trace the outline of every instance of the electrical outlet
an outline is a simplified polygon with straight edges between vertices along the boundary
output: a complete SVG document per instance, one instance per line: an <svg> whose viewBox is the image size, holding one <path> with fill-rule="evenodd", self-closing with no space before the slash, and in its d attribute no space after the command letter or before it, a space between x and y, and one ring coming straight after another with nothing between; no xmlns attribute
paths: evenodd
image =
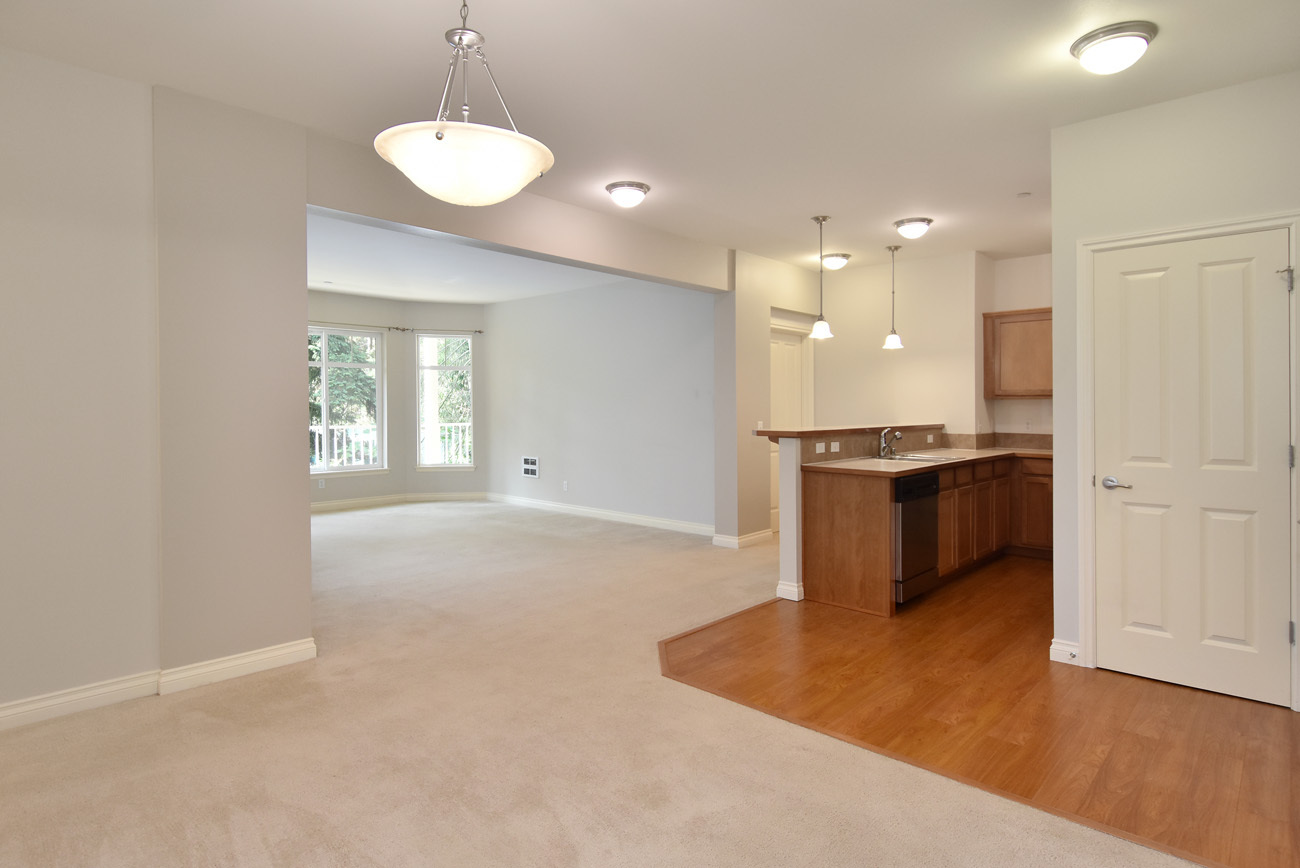
<svg viewBox="0 0 1300 868"><path fill-rule="evenodd" d="M815 447L815 451L818 455L826 452L826 445L823 441L823 443L816 443Z"/></svg>
<svg viewBox="0 0 1300 868"><path fill-rule="evenodd" d="M565 493L569 490L569 484L567 480L565 480L562 484L562 488Z"/></svg>
<svg viewBox="0 0 1300 868"><path fill-rule="evenodd" d="M318 488L320 489L324 489L325 487L325 481L324 479L320 479L319 481L318 479Z"/></svg>
<svg viewBox="0 0 1300 868"><path fill-rule="evenodd" d="M927 441L925 441L929 444L934 442L934 435L932 434L927 434Z"/></svg>
<svg viewBox="0 0 1300 868"><path fill-rule="evenodd" d="M831 441L831 453L838 453L840 450L840 443L836 441Z"/></svg>

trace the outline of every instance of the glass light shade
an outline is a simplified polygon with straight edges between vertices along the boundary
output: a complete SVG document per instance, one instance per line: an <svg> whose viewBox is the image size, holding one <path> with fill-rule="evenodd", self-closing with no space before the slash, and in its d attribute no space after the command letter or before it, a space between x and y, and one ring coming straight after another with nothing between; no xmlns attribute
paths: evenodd
<svg viewBox="0 0 1300 868"><path fill-rule="evenodd" d="M917 239L924 235L928 230L933 221L931 218L906 218L906 219L895 222L895 226L900 235L909 239Z"/></svg>
<svg viewBox="0 0 1300 868"><path fill-rule="evenodd" d="M825 254L822 259L822 263L827 270L839 270L846 266L850 258L850 254L842 253Z"/></svg>
<svg viewBox="0 0 1300 868"><path fill-rule="evenodd" d="M431 196L455 205L480 206L495 204L515 196L529 183L554 165L553 153L541 142L509 129L460 121L422 121L395 126L380 133L373 143L379 155L402 171L416 186Z"/></svg>
<svg viewBox="0 0 1300 868"><path fill-rule="evenodd" d="M1149 44L1146 38L1139 35L1123 35L1095 42L1082 50L1078 58L1080 63L1087 71L1101 75L1109 75L1126 69L1134 64L1145 52Z"/></svg>
<svg viewBox="0 0 1300 868"><path fill-rule="evenodd" d="M883 349L902 349L903 345L900 337L896 332L892 330L886 338L883 345Z"/></svg>
<svg viewBox="0 0 1300 868"><path fill-rule="evenodd" d="M820 314L818 318L815 322L810 335L811 338L820 340L834 337L828 323Z"/></svg>
<svg viewBox="0 0 1300 868"><path fill-rule="evenodd" d="M637 182L620 182L607 185L606 189L616 205L625 208L630 208L639 205L645 198L650 189L648 185Z"/></svg>
<svg viewBox="0 0 1300 868"><path fill-rule="evenodd" d="M1157 25L1148 21L1127 21L1094 30L1075 41L1070 49L1072 55L1077 58L1085 69L1096 74L1107 75L1122 71L1135 63L1145 52L1158 31Z"/></svg>

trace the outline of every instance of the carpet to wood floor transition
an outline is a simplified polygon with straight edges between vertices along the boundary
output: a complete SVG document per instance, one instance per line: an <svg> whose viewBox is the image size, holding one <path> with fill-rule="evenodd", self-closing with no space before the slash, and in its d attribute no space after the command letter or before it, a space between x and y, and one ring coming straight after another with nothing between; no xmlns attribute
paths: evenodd
<svg viewBox="0 0 1300 868"><path fill-rule="evenodd" d="M1051 663L1047 654L1052 637L1051 563L1009 556L908 604L891 620L817 603L774 600L659 643L665 676L781 718L1103 830L1203 864L1248 868L1293 868L1300 863L1300 717L1287 709L1112 672Z"/></svg>

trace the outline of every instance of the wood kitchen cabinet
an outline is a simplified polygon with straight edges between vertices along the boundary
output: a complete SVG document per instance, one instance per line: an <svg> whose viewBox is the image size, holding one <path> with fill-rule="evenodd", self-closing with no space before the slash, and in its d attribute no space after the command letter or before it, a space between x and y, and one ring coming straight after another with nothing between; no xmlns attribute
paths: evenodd
<svg viewBox="0 0 1300 868"><path fill-rule="evenodd" d="M995 555L1007 545L1011 535L1012 515L1012 474L1013 462L1009 459L999 459L939 470L940 490L938 506L939 536L939 554L938 569L941 576L956 572Z"/></svg>
<svg viewBox="0 0 1300 868"><path fill-rule="evenodd" d="M1052 393L1052 308L1038 308L1022 310L984 313L984 398L1011 398L1050 397Z"/></svg>
<svg viewBox="0 0 1300 868"><path fill-rule="evenodd" d="M1018 554L1050 557L1053 544L1052 513L1053 484L1052 477L1052 459L1048 457L1018 458L1014 481L1016 490L1013 511L1011 548Z"/></svg>

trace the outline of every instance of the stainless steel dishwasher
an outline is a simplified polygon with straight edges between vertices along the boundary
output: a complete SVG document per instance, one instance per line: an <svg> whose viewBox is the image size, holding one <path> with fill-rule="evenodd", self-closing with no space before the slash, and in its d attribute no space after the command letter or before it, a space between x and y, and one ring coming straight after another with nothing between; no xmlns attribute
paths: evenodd
<svg viewBox="0 0 1300 868"><path fill-rule="evenodd" d="M895 566L895 602L902 603L940 584L937 566L938 550L938 504L939 482L938 473L931 472L896 478L894 482L894 531L893 550Z"/></svg>

